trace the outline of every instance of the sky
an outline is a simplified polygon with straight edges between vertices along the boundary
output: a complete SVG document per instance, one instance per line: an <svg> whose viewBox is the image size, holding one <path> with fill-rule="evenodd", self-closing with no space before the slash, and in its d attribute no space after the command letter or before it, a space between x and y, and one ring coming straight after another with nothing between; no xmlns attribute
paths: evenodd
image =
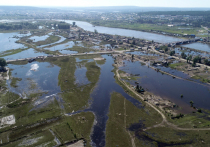
<svg viewBox="0 0 210 147"><path fill-rule="evenodd" d="M78 7L83 6L81 7L98 6L131 6L150 7L192 7L201 7L210 8L210 0L0 0L0 4L1 6L3 5L22 6L61 6L70 7L74 6Z"/></svg>

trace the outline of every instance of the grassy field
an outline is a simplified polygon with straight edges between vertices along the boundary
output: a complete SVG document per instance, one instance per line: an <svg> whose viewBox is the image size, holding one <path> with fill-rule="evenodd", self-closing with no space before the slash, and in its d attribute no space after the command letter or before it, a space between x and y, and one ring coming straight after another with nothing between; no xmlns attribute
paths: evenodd
<svg viewBox="0 0 210 147"><path fill-rule="evenodd" d="M16 124L0 129L0 136L5 144L5 146L16 146L25 142L31 139L39 139L30 146L38 145L51 146L55 146L54 137L48 133L51 128L55 134L62 144L69 142L75 141L79 139L83 139L87 142L87 146L90 146L90 136L91 130L94 120L94 116L92 112L81 113L71 116L64 116L65 113L68 113L82 109L86 106L88 106L88 101L90 98L90 94L95 86L98 80L100 73L100 68L96 64L94 60L91 62L86 62L89 60L83 60L77 63L75 57L62 57L60 58L48 58L45 62L49 62L52 64L57 65L61 67L59 75L59 83L63 92L61 95L64 101L64 109L61 109L59 103L55 100L51 102L45 107L37 109L30 111L34 107L33 102L37 99L43 94L41 93L33 93L28 96L28 99L23 99L19 97L19 95L13 93L7 92L5 94L1 94L1 105L6 105L6 107L2 108L0 112L1 117L10 115L14 115L16 119ZM81 67L84 66L88 69L86 74L87 78L91 83L87 85L81 87L74 83L75 81L74 73L77 67ZM13 78L11 84L13 87L17 87L17 83L20 79ZM99 56L81 56L81 59L91 59L94 57L101 57ZM16 65L23 65L28 63L24 62L15 62ZM7 138L5 135L9 138L10 142L7 145ZM38 60L38 62L43 62L42 60ZM16 128L11 130L14 126Z"/></svg>
<svg viewBox="0 0 210 147"><path fill-rule="evenodd" d="M181 62L179 63L169 64L169 67L174 69L180 66L187 65L186 63Z"/></svg>
<svg viewBox="0 0 210 147"><path fill-rule="evenodd" d="M161 118L155 111L150 108L145 106L144 108L140 109L136 107L130 102L127 100L119 93L114 92L111 96L111 100L110 105L108 117L109 117L107 124L106 131L106 146L121 146L123 147L132 146L131 141L133 137L134 140L134 136L133 126L135 129L135 125L136 125L143 128L140 129L142 129L161 122Z"/></svg>
<svg viewBox="0 0 210 147"><path fill-rule="evenodd" d="M131 24L122 22L114 21L93 21L90 23L94 24L107 27L121 28L128 29L144 31L149 31L153 30L154 31L158 31L170 33L175 34L195 34L195 35L199 33L198 30L201 30L206 31L202 28L198 28L186 27L179 26L181 27L169 27L166 25L147 24L141 24L137 23ZM184 29L178 29L180 28L186 28ZM187 28L193 28L191 29L185 29Z"/></svg>
<svg viewBox="0 0 210 147"><path fill-rule="evenodd" d="M23 51L29 49L27 48L25 49L14 49L5 51L0 53L0 57L8 56L11 55L16 54Z"/></svg>
<svg viewBox="0 0 210 147"><path fill-rule="evenodd" d="M58 66L61 67L58 78L59 80L58 84L61 88L61 91L66 91L62 93L61 94L61 95L64 101L65 112L68 113L82 109L84 107L88 107L88 101L90 98L90 94L92 90L95 86L99 78L100 73L100 69L93 60L93 62L88 62L85 60L81 62L77 63L76 64L76 59L71 57L61 57L59 58L47 58L45 61L49 62ZM86 85L78 86L75 82L75 77L74 73L77 68L77 66L83 66L87 68L86 76L88 80L90 83ZM87 59L91 59L94 57L99 57L97 56L86 56Z"/></svg>
<svg viewBox="0 0 210 147"><path fill-rule="evenodd" d="M94 50L89 48L78 46L74 46L71 48L65 50L76 51L79 53L83 53L85 52L96 51Z"/></svg>

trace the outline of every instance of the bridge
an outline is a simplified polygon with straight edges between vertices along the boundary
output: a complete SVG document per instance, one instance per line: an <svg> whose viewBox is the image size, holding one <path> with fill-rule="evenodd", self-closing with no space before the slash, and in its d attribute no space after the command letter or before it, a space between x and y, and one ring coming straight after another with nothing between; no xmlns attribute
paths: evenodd
<svg viewBox="0 0 210 147"><path fill-rule="evenodd" d="M19 61L24 61L32 59L44 59L50 57L55 57L53 58L59 57L70 56L74 56L89 55L95 55L99 54L97 55L106 54L115 54L113 53L119 54L124 52L126 51L108 51L104 52L99 52L87 53L83 53L69 54L55 55L41 56L34 57L28 58L18 59L12 60L8 60L5 62L9 63ZM125 50L128 51L130 50Z"/></svg>
<svg viewBox="0 0 210 147"><path fill-rule="evenodd" d="M169 45L170 43L171 46L180 45L193 43L199 41L201 41L202 38L194 38L196 39L192 39L180 41L168 43L165 43Z"/></svg>

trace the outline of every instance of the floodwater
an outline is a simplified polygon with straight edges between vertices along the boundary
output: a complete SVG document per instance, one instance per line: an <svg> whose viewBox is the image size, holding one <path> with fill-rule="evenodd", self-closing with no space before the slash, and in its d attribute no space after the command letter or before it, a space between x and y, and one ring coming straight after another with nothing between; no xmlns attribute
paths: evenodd
<svg viewBox="0 0 210 147"><path fill-rule="evenodd" d="M159 54L155 54L154 52L154 54L148 53L145 51L133 51L129 52L125 52L128 54L137 55L152 56L159 56Z"/></svg>
<svg viewBox="0 0 210 147"><path fill-rule="evenodd" d="M44 92L42 96L34 102L34 109L45 106L50 101L54 100L54 98L59 99L60 88L57 83L58 83L58 78L60 67L51 64L47 62L34 62L24 65L16 65L10 64L7 66L11 69L13 69L12 73L12 77L19 78L23 79L17 83L18 87L14 88L10 86L11 79L7 81L9 90L20 95L23 98L27 98L30 94L40 92L40 93Z"/></svg>
<svg viewBox="0 0 210 147"><path fill-rule="evenodd" d="M42 36L35 36L28 38L34 41L33 42L43 41L44 40L48 38L49 36L50 35L46 35Z"/></svg>
<svg viewBox="0 0 210 147"><path fill-rule="evenodd" d="M127 29L113 28L98 26L93 27L93 25L87 22L79 21L69 20L65 20L66 23L71 23L76 22L76 25L84 29L85 30L89 31L94 32L95 28L99 33L111 34L112 35L117 35L131 37L139 38L157 42L164 43L168 43L173 42L180 41L183 39L168 36L152 33L145 32L132 30Z"/></svg>
<svg viewBox="0 0 210 147"><path fill-rule="evenodd" d="M16 38L12 38L15 36L19 36L20 37L28 34L11 33L0 33L0 45L1 47L0 52L9 50L13 49L24 48L26 47L22 44L14 43L18 40L20 39Z"/></svg>
<svg viewBox="0 0 210 147"><path fill-rule="evenodd" d="M66 49L71 48L76 45L75 42L71 41L68 42L63 44L62 44L50 47L49 48L45 48L45 49L53 51L58 51L63 54L75 54L79 52L75 51L68 50Z"/></svg>
<svg viewBox="0 0 210 147"><path fill-rule="evenodd" d="M184 47L191 48L203 51L210 52L210 44L198 43L199 42L190 44L182 45Z"/></svg>
<svg viewBox="0 0 210 147"><path fill-rule="evenodd" d="M100 66L101 70L101 73L99 81L97 84L97 86L94 90L91 95L92 99L90 108L89 108L84 111L91 111L95 114L96 118L96 123L93 128L93 131L91 137L92 142L92 146L96 147L101 147L105 146L105 137L106 123L108 119L108 114L110 102L111 93L115 91L116 92L120 93L128 100L133 103L136 107L141 108L142 108L141 103L137 100L133 98L126 93L124 92L123 88L118 85L115 81L114 77L114 73L112 72L113 68L112 63L113 65L114 61L112 57L107 55L103 55L103 58L106 58L106 62L105 64Z"/></svg>
<svg viewBox="0 0 210 147"><path fill-rule="evenodd" d="M39 56L45 56L49 55L42 52L38 52L32 48L25 50L16 54L11 55L2 57L6 60L11 60L20 59L27 58L31 58Z"/></svg>
<svg viewBox="0 0 210 147"><path fill-rule="evenodd" d="M60 37L60 38L61 39L56 42L49 44L42 45L40 46L36 46L39 48L43 48L49 46L51 46L62 42L67 38L62 37L64 36L56 35Z"/></svg>
<svg viewBox="0 0 210 147"><path fill-rule="evenodd" d="M178 77L180 77L184 79L190 79L190 76L187 74L177 70L173 69L169 67L159 66L157 66L157 65L153 67L160 69L161 71L165 71L165 72L169 73Z"/></svg>
<svg viewBox="0 0 210 147"><path fill-rule="evenodd" d="M210 87L191 82L186 80L174 79L170 76L163 74L145 66L140 64L140 62L135 62L123 61L125 62L125 66L119 68L122 70L130 74L140 74L141 79L138 79L138 81L143 88L152 93L163 98L171 100L173 102L178 105L182 107L182 112L184 112L188 113L192 112L192 109L190 109L190 103L188 103L192 100L194 102L194 106L199 108L210 109ZM181 72L176 72L172 74L174 74L180 76L180 73ZM135 81L131 81L130 80L131 84L135 85ZM184 98L180 98L181 94L183 94ZM184 74L181 76L185 76Z"/></svg>
<svg viewBox="0 0 210 147"><path fill-rule="evenodd" d="M189 50L184 49L182 50L179 48L175 48L175 53L181 55L182 51L183 52L188 56L190 55L195 56L199 56L197 55L204 57L210 57L210 54L206 53L202 53L194 51L192 51L188 49Z"/></svg>
<svg viewBox="0 0 210 147"><path fill-rule="evenodd" d="M87 69L85 66L77 66L77 68L74 75L76 80L75 79L75 84L79 86L86 85L90 83L91 82L87 79L86 75Z"/></svg>

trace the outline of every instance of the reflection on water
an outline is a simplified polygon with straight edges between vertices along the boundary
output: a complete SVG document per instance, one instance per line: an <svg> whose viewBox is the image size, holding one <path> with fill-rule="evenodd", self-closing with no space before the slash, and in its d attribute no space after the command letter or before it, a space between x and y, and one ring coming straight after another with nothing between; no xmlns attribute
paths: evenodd
<svg viewBox="0 0 210 147"><path fill-rule="evenodd" d="M24 59L22 58L31 58L39 56L46 56L48 55L42 52L40 52L42 53L38 52L32 48L31 48L27 50L25 50L16 54L11 55L2 57L7 60Z"/></svg>
<svg viewBox="0 0 210 147"><path fill-rule="evenodd" d="M86 76L87 68L83 66L84 67L77 66L77 68L74 75L76 80L75 79L75 84L79 85L80 86L89 84L90 82L87 78Z"/></svg>
<svg viewBox="0 0 210 147"><path fill-rule="evenodd" d="M163 98L166 98L181 106L184 112L191 112L190 106L189 102L192 100L195 104L196 107L200 107L202 108L209 109L210 107L210 98L209 100L210 94L210 87L208 86L204 86L199 84L184 80L176 79L174 79L170 76L162 74L159 72L154 71L154 70L142 65L138 62L134 62L124 61L125 62L125 66L119 68L122 70L130 74L140 74L141 79L138 79L140 85L146 89L150 92ZM183 75L179 72L175 72L172 74L176 74L179 76L185 76L183 73ZM181 100L180 96L182 93L184 97ZM132 85L136 81L130 81Z"/></svg>
<svg viewBox="0 0 210 147"><path fill-rule="evenodd" d="M27 98L30 94L34 93L38 93L42 92L43 94L41 97L34 102L34 107L37 108L45 106L50 101L54 100L54 98L59 99L60 88L57 83L58 83L58 78L60 67L51 64L47 62L32 62L34 63L29 63L25 65L16 65L10 64L7 66L11 69L13 69L12 73L12 77L20 78L23 79L17 83L18 87L14 88L10 86L11 79L7 81L9 90L13 92L18 94L24 98Z"/></svg>

